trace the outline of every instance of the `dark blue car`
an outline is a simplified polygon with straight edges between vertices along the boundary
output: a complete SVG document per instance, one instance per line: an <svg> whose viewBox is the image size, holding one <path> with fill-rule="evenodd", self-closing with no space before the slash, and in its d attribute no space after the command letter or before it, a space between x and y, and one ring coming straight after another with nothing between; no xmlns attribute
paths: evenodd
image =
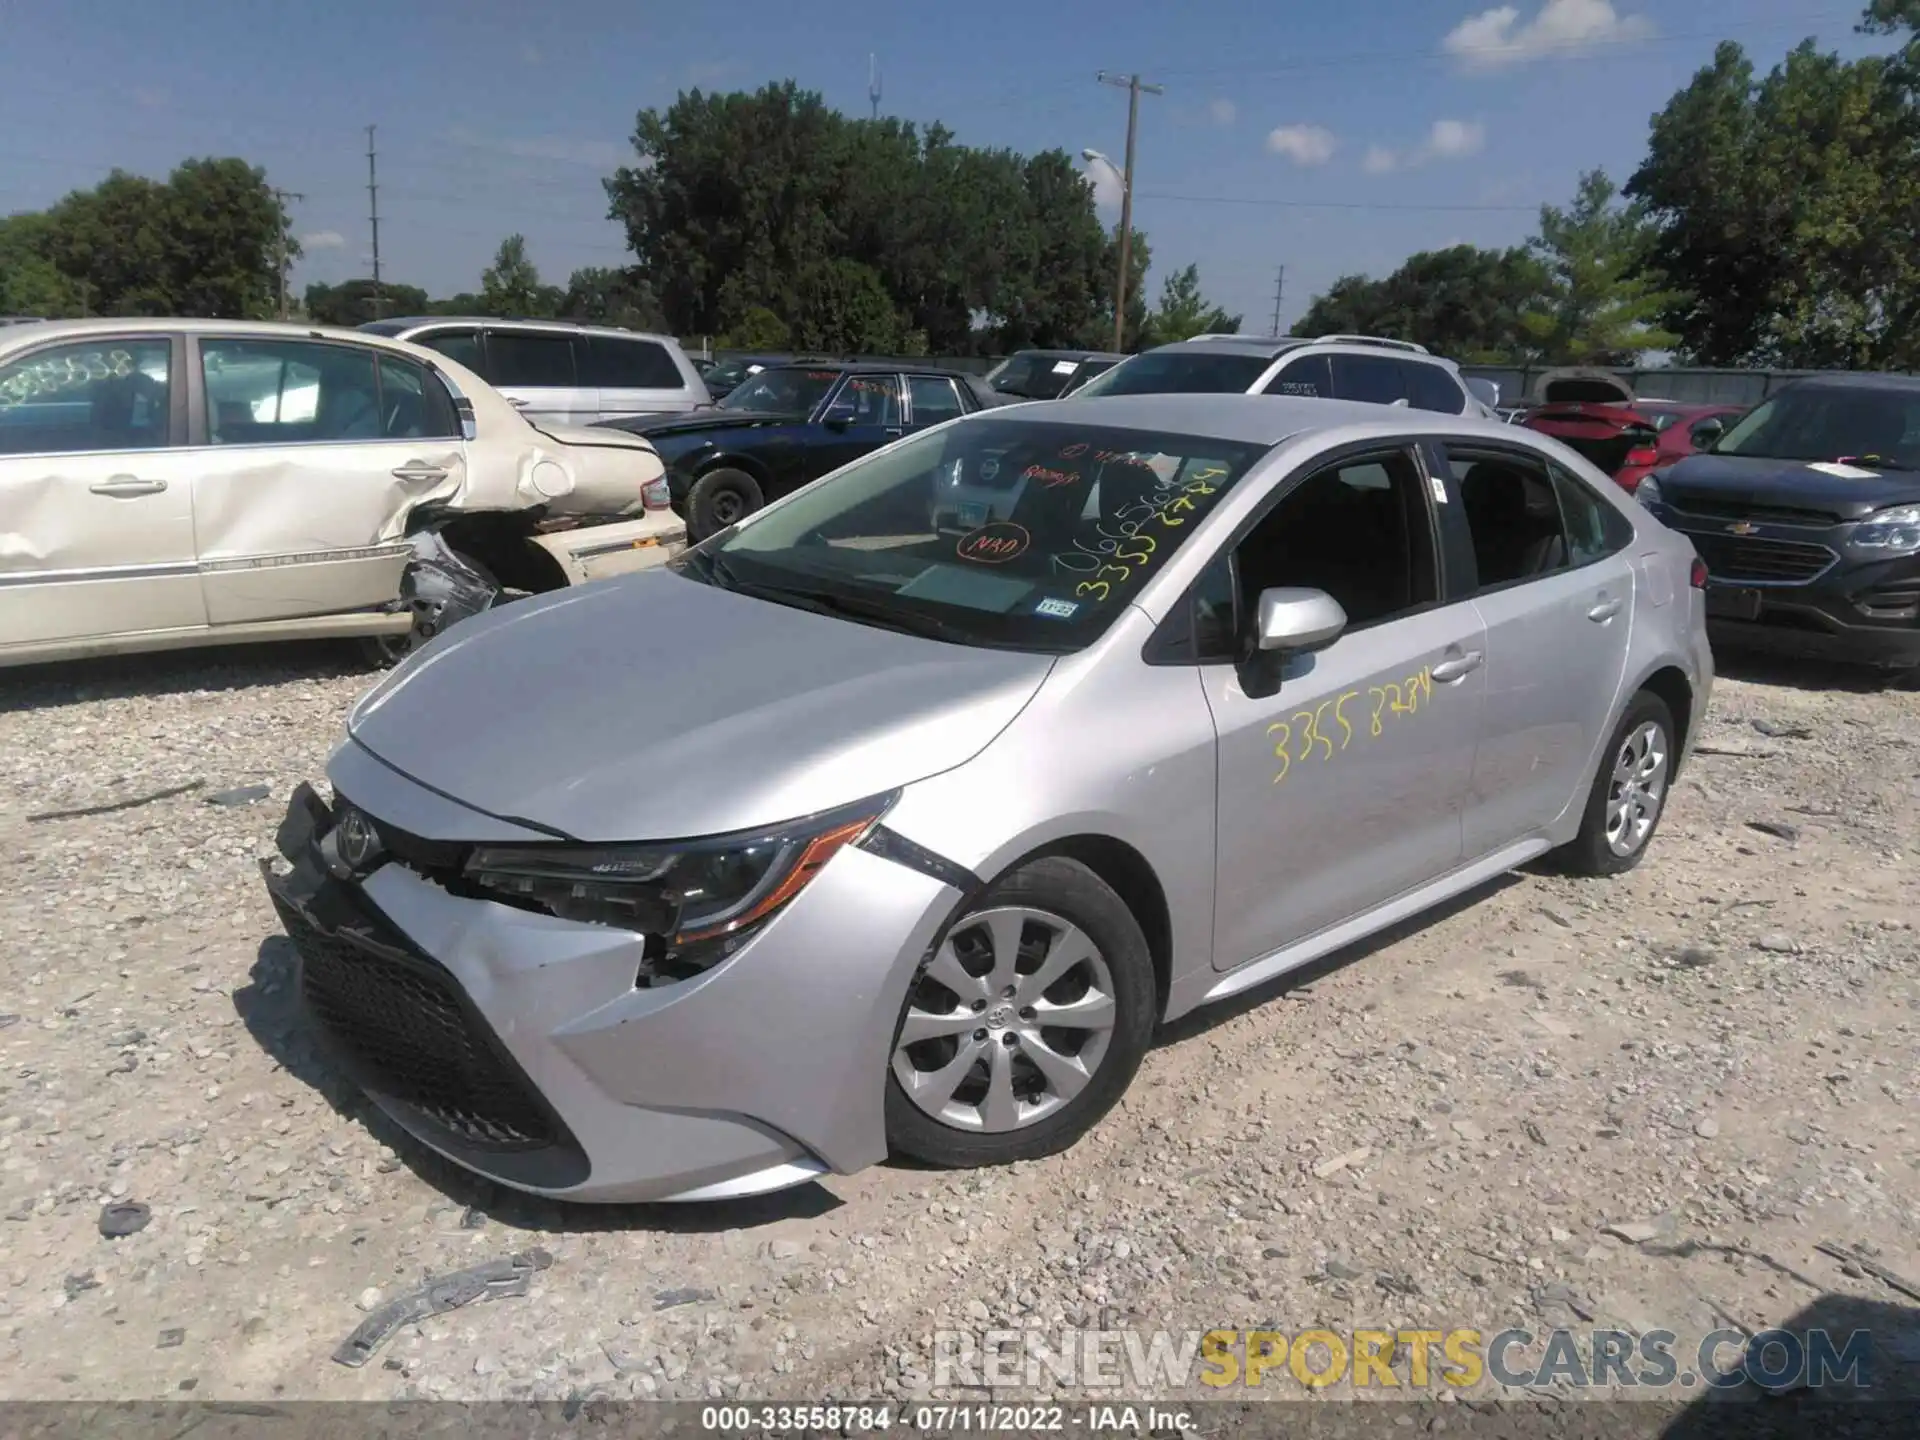
<svg viewBox="0 0 1920 1440"><path fill-rule="evenodd" d="M877 362L773 366L750 376L713 408L677 415L632 417L604 423L648 438L665 464L674 509L687 521L690 539L697 543L766 504L910 432L1010 401L974 376L932 368L912 369Z"/></svg>

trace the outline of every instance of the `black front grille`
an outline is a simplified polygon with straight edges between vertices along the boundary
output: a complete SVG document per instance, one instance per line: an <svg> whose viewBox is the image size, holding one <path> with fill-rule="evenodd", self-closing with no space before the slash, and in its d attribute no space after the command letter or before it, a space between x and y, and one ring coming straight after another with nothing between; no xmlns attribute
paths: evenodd
<svg viewBox="0 0 1920 1440"><path fill-rule="evenodd" d="M1713 579L1781 583L1806 583L1830 567L1837 557L1825 546L1801 542L1686 531Z"/></svg>
<svg viewBox="0 0 1920 1440"><path fill-rule="evenodd" d="M471 1150L496 1154L574 1144L462 998L451 976L431 961L405 954L376 939L362 941L320 931L289 905L276 905L302 959L302 992L309 1010L362 1086L377 1099L397 1103Z"/></svg>
<svg viewBox="0 0 1920 1440"><path fill-rule="evenodd" d="M1824 528L1840 523L1844 516L1812 508L1767 506L1733 498L1724 498L1681 491L1669 491L1664 496L1666 505L1683 516L1694 516L1731 521L1744 520L1757 524L1772 524Z"/></svg>

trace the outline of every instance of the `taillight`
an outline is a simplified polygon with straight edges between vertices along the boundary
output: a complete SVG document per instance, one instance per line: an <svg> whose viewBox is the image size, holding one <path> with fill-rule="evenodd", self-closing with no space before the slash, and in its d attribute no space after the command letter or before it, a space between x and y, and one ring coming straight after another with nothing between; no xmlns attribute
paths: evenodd
<svg viewBox="0 0 1920 1440"><path fill-rule="evenodd" d="M1704 590L1708 582L1708 570L1704 560L1697 556L1691 562L1689 579L1691 588Z"/></svg>
<svg viewBox="0 0 1920 1440"><path fill-rule="evenodd" d="M662 477L643 485L642 490L643 507L651 512L669 509L671 505L670 489L666 479Z"/></svg>
<svg viewBox="0 0 1920 1440"><path fill-rule="evenodd" d="M1625 457L1625 465L1631 467L1651 467L1658 463L1659 455L1657 448L1647 447L1630 450Z"/></svg>

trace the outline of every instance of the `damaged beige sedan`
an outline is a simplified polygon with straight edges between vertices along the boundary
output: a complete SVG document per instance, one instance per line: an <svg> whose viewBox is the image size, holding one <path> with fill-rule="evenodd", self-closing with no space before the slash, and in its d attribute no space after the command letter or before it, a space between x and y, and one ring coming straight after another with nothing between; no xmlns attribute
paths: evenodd
<svg viewBox="0 0 1920 1440"><path fill-rule="evenodd" d="M620 431L532 424L475 375L433 351L356 332L280 324L182 320L83 320L25 324L0 331L0 667L102 654L293 638L359 637L375 660L389 662L466 615L508 599L660 563L684 545L684 528L667 508L662 462L647 441Z"/></svg>

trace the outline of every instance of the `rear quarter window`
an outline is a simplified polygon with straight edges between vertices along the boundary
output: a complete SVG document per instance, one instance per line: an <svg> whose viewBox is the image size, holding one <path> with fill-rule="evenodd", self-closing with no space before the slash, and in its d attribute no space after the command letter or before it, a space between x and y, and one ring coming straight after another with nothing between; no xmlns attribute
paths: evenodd
<svg viewBox="0 0 1920 1440"><path fill-rule="evenodd" d="M653 389L683 389L687 383L673 359L662 344L646 339L593 335L587 337L579 384L606 388Z"/></svg>
<svg viewBox="0 0 1920 1440"><path fill-rule="evenodd" d="M1411 407L1428 411L1451 414L1464 413L1467 395L1446 370L1437 365L1415 362L1399 362L1404 373L1408 400Z"/></svg>

